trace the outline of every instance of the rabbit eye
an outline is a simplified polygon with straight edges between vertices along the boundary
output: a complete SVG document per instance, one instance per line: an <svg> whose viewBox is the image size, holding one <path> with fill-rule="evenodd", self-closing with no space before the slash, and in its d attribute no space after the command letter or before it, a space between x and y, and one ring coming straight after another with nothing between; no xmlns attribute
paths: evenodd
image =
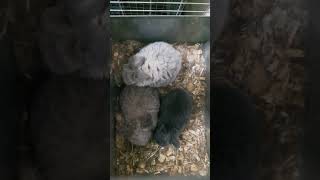
<svg viewBox="0 0 320 180"><path fill-rule="evenodd" d="M132 76L133 79L137 79L137 74L135 72Z"/></svg>
<svg viewBox="0 0 320 180"><path fill-rule="evenodd" d="M144 122L143 120L141 124L142 128L148 128L150 126L150 122L148 120L144 120Z"/></svg>
<svg viewBox="0 0 320 180"><path fill-rule="evenodd" d="M143 128L147 128L152 126L152 120L150 114L149 116L148 114L146 119L145 117L141 123L141 127Z"/></svg>

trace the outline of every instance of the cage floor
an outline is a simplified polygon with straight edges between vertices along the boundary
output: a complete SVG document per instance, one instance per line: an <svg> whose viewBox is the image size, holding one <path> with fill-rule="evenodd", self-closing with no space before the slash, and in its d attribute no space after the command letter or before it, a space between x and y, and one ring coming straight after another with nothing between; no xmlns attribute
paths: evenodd
<svg viewBox="0 0 320 180"><path fill-rule="evenodd" d="M205 82L205 66L201 48L199 44L192 45L182 44L174 44L175 48L181 52L183 57L182 68L176 80L170 85L166 87L160 88L160 94L165 93L172 89L177 87L186 89L193 93L194 105L192 116L188 125L180 137L180 148L176 149L171 146L160 148L157 144L151 141L147 146L140 147L131 145L121 134L116 134L116 176L144 175L158 175L162 174L169 175L196 175L207 176L209 169L209 159L206 147L206 128L204 124L204 114ZM125 42L113 44L112 50L113 54L113 66L112 68L113 74L118 84L121 84L121 68L123 64L127 62L128 57L134 55L144 44L134 41L125 41ZM117 123L121 121L122 116L120 112L115 113ZM118 127L116 122L116 128Z"/></svg>

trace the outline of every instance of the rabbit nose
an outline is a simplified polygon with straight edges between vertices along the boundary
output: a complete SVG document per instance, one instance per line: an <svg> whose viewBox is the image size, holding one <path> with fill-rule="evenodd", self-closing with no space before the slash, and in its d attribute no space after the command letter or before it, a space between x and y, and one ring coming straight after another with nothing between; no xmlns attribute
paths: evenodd
<svg viewBox="0 0 320 180"><path fill-rule="evenodd" d="M162 141L157 141L158 145L164 147L168 144L167 143L161 140Z"/></svg>
<svg viewBox="0 0 320 180"><path fill-rule="evenodd" d="M137 145L146 145L148 142L151 136L151 132L149 131L142 131L136 130L133 135L132 135L130 139L131 141L132 142Z"/></svg>

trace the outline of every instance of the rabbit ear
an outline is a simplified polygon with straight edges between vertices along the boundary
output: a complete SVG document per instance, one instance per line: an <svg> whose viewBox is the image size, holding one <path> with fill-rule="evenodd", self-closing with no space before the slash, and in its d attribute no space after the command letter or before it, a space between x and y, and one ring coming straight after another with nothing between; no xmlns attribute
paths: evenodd
<svg viewBox="0 0 320 180"><path fill-rule="evenodd" d="M127 130L128 132L128 127L126 125L122 125L122 126L119 127L121 128L116 128L116 132L123 135L126 134Z"/></svg>
<svg viewBox="0 0 320 180"><path fill-rule="evenodd" d="M148 113L146 116L146 119L149 123L152 122L152 118L151 114Z"/></svg>
<svg viewBox="0 0 320 180"><path fill-rule="evenodd" d="M133 68L134 66L134 56L130 57L129 56L128 63L126 64L128 68Z"/></svg>
<svg viewBox="0 0 320 180"><path fill-rule="evenodd" d="M128 71L129 69L129 65L128 64L124 64L123 66L123 70L124 70Z"/></svg>
<svg viewBox="0 0 320 180"><path fill-rule="evenodd" d="M152 116L148 113L141 123L141 127L144 128L148 128L153 126L152 120Z"/></svg>
<svg viewBox="0 0 320 180"><path fill-rule="evenodd" d="M133 67L137 67L142 66L145 62L146 61L145 57L141 56L133 56L132 58L131 56L130 62Z"/></svg>

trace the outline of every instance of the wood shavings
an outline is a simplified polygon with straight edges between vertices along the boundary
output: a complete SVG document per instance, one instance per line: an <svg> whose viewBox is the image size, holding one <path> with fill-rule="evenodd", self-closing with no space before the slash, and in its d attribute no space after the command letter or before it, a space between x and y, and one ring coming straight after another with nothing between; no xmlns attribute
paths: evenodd
<svg viewBox="0 0 320 180"><path fill-rule="evenodd" d="M174 44L174 46L182 55L182 67L178 76L174 82L168 86L159 88L160 93L164 94L175 88L185 88L193 94L194 110L189 123L180 137L180 149L175 149L172 145L162 148L152 141L143 147L134 146L131 151L131 144L125 140L116 133L116 157L118 164L116 171L116 175L126 175L145 174L154 175L165 174L173 176L178 175L195 175L206 176L209 168L209 160L206 148L207 143L205 138L204 113L204 99L206 86L205 81L205 63L200 46L200 44L191 45L185 44ZM114 78L119 86L123 84L121 76L122 65L126 63L129 57L133 55L145 45L135 41L125 41L120 43L114 43L112 48L113 58L112 71ZM115 112L116 120L116 128L121 122L121 118L119 114Z"/></svg>

